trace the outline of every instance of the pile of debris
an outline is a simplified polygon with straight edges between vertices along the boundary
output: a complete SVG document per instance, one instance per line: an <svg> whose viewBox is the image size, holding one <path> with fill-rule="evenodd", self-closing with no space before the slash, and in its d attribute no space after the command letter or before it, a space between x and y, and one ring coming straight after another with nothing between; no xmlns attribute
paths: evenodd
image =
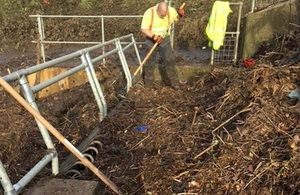
<svg viewBox="0 0 300 195"><path fill-rule="evenodd" d="M43 116L76 146L87 137L93 127L98 126L101 130L97 138L102 144L93 163L101 170L126 194L178 194L183 193L206 194L300 194L300 174L299 169L300 125L299 121L300 107L297 99L290 98L289 93L298 86L300 73L299 62L294 58L293 63L276 65L274 61L288 59L287 52L297 54L299 33L295 33L295 38L284 36L278 38L278 51L266 50L251 68L240 66L222 66L216 65L210 73L201 76L195 81L176 91L169 87L147 88L132 88L121 101L107 94L109 105L119 104L99 125L97 121L98 111L89 87L82 86L79 90L69 90L38 101ZM21 106L2 90L0 114L0 147L7 150L1 150L0 157L14 183L39 160L43 157L45 147L41 141L41 137L34 121ZM55 141L61 159L67 158L68 153L60 143ZM81 175L77 175L77 179L98 179L91 173L86 171ZM103 183L100 194L113 194ZM39 176L46 177L50 175L51 170L43 170ZM61 178L70 178L65 175L60 175Z"/></svg>
<svg viewBox="0 0 300 195"><path fill-rule="evenodd" d="M300 26L293 24L293 26L297 29L289 31L287 34L274 34L274 38L272 42L267 42L262 45L260 50L257 55L261 62L266 63L272 63L272 65L281 66L290 65L294 65L300 62L300 30Z"/></svg>

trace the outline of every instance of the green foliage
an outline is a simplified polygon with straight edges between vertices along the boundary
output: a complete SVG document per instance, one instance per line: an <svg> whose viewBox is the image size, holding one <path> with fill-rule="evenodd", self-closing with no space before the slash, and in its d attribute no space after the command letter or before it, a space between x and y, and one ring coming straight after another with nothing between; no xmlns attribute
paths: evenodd
<svg viewBox="0 0 300 195"><path fill-rule="evenodd" d="M80 7L84 9L92 9L96 4L96 0L81 0L79 6Z"/></svg>
<svg viewBox="0 0 300 195"><path fill-rule="evenodd" d="M0 0L0 14L2 18L3 19L18 16L26 14L29 14L32 8L41 5L41 1L39 0L22 0L24 1L16 0Z"/></svg>

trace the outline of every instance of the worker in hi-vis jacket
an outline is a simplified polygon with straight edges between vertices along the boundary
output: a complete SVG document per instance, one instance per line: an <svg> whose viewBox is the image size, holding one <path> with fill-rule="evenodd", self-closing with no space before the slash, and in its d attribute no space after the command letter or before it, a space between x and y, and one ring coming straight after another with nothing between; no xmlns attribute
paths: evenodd
<svg viewBox="0 0 300 195"><path fill-rule="evenodd" d="M169 30L171 23L178 20L178 17L183 17L185 13L182 5L177 11L175 8L171 7L165 2L161 2L156 5L147 9L144 14L141 24L141 31L146 38L146 45L149 52L156 43L158 45L153 51L151 55L145 64L143 71L143 75L144 83L146 87L154 87L154 73L156 62L158 52L160 55L163 63L158 66L161 77L165 85L173 87L175 89L179 89L179 82L177 74L174 63L174 59L173 50L171 46L170 39L170 34Z"/></svg>

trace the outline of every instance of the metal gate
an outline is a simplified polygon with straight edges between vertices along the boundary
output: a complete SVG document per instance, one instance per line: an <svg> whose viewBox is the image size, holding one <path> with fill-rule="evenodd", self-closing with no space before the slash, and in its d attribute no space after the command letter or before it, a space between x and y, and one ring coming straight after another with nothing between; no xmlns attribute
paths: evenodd
<svg viewBox="0 0 300 195"><path fill-rule="evenodd" d="M243 3L241 2L237 2L239 3L230 3L230 6L233 12L231 17L229 18L228 19L228 24L237 24L231 29L236 29L232 31L227 31L225 35L224 42L223 46L218 50L216 51L212 49L211 56L211 66L215 63L231 64L237 62L238 52L239 37L240 33L240 28L242 11L242 7ZM235 19L237 21L231 21Z"/></svg>

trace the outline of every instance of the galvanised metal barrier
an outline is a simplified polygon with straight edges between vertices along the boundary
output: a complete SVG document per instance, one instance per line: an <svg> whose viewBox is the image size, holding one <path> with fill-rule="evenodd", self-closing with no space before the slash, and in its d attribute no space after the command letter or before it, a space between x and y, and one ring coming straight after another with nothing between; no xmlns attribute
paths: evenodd
<svg viewBox="0 0 300 195"><path fill-rule="evenodd" d="M39 36L38 41L32 41L37 44L38 42L39 46L40 55L45 63L46 59L45 48L45 44L87 44L92 45L96 44L103 43L106 41L105 34L105 28L106 28L104 19L107 18L138 18L143 16L126 16L116 15L106 16L102 15L98 16L90 16L66 15L31 15L28 17L33 17L37 19L38 28ZM76 19L83 18L87 18L85 19L92 18L97 18L101 20L101 36L102 40L100 41L94 41L90 42L86 41L62 41L46 40L45 32L44 19L45 18L65 19L68 18L78 18ZM105 47L103 47L103 55L105 52ZM58 31L57 34L59 34Z"/></svg>
<svg viewBox="0 0 300 195"><path fill-rule="evenodd" d="M104 58L114 54L118 54L127 83L126 85L127 93L132 86L132 78L126 59L124 52L128 49L132 47L135 49L137 59L140 61L140 57L133 34L129 34L124 36L92 46L52 60L47 62L16 71L8 75L1 77L7 82L18 82L22 93L26 101L38 112L39 111L34 94L47 87L82 70L85 70L88 80L96 100L99 110L99 121L101 122L107 114L107 106L106 101L100 86L99 81L95 73L94 64ZM59 166L57 152L46 128L37 120L36 121L39 129L47 148L47 153L23 178L15 184L13 186L12 184L2 162L0 161L0 177L1 183L5 191L5 195L14 195L19 194L22 189L38 174L40 170L44 167L52 160L52 173L56 176L59 172ZM75 59L80 60L81 64L75 64L67 71L51 78L34 86L30 86L28 80L27 76L33 73L35 73L47 68L56 66L63 62L71 61ZM110 46L110 50L104 54L94 56L90 55L91 52L96 51L106 46ZM123 42L127 40L127 45L122 45L121 42Z"/></svg>
<svg viewBox="0 0 300 195"><path fill-rule="evenodd" d="M107 15L91 16L69 15L30 15L29 17L35 18L37 19L37 23L39 36L38 41L31 41L34 43L38 43L39 51L40 52L39 56L41 56L44 62L46 61L45 46L45 44L97 44L100 42L98 41L90 41L92 42L84 41L62 41L46 40L45 32L44 19L48 18L63 19L74 18L78 19L82 18L89 19L95 18L96 19L100 19L101 23L101 41L103 44L106 40L106 35L105 31L110 27L105 25L105 20L111 19L115 19L116 18L122 20L136 18L140 18L140 19L144 16L142 15ZM173 23L170 28L170 34L171 44L173 48L174 42L174 32L175 24ZM170 6L174 6L173 2L169 0L170 1L164 1ZM136 43L140 44L144 44L146 42L142 41ZM102 49L103 55L105 52L105 47L103 47ZM105 63L105 57L102 62ZM139 26L136 27L139 28Z"/></svg>

